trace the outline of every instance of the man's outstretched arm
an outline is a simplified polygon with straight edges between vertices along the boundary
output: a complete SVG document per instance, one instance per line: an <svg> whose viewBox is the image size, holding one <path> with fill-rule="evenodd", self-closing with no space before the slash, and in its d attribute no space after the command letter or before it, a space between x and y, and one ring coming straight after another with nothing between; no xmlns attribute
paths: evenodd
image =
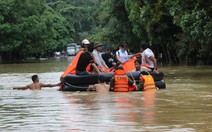
<svg viewBox="0 0 212 132"><path fill-rule="evenodd" d="M59 84L61 83L53 84L45 84L41 83L41 87L53 87L61 85Z"/></svg>
<svg viewBox="0 0 212 132"><path fill-rule="evenodd" d="M30 86L28 84L27 86L15 87L13 87L13 90L23 90L30 89Z"/></svg>

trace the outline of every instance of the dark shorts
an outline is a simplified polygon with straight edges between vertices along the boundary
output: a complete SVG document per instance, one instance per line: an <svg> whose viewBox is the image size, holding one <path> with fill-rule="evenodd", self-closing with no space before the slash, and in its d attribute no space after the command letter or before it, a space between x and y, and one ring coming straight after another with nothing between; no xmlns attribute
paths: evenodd
<svg viewBox="0 0 212 132"><path fill-rule="evenodd" d="M154 68L148 68L151 69L152 73L154 70Z"/></svg>

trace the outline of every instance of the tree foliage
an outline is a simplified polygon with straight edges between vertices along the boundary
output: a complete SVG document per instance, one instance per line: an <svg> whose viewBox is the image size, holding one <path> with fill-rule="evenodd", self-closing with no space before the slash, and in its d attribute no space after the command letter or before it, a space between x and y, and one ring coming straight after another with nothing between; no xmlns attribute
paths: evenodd
<svg viewBox="0 0 212 132"><path fill-rule="evenodd" d="M1 11L0 18L0 50L4 57L5 56L11 57L8 59L18 59L23 58L27 56L41 56L61 47L71 40L71 33L69 29L70 28L67 23L66 19L52 9L45 5L42 0L31 1L29 0L18 1L14 0L2 0L0 4L0 13Z"/></svg>
<svg viewBox="0 0 212 132"><path fill-rule="evenodd" d="M199 59L204 60L205 64L209 64L212 57L212 25L211 16L212 12L211 7L211 1L195 0L194 1L190 0L133 0L86 0L39 0L35 1L25 0L20 1L10 0L0 0L0 55L21 58L28 56L39 56L44 55L58 49L63 49L68 42L81 42L82 39L87 38L94 41L100 41L112 44L116 47L124 41L128 43L129 48L138 52L140 43L144 42L148 43L155 53L157 58L161 55L163 56L163 61L170 63L178 63L186 61L196 64Z"/></svg>
<svg viewBox="0 0 212 132"><path fill-rule="evenodd" d="M211 2L208 3L208 4L204 1L200 0L194 1L189 0L185 1L181 1L179 0L174 2L170 0L168 0L167 3L167 7L169 7L169 11L173 18L173 23L180 27L182 29L182 33L178 34L179 44L178 55L181 56L187 56L185 57L191 61L191 62L196 63L197 58L202 58L200 59L206 60L205 63L208 63L209 59L211 59L212 53L211 54L212 48L212 32L211 9L210 11L211 6Z"/></svg>
<svg viewBox="0 0 212 132"><path fill-rule="evenodd" d="M103 9L101 14L109 14L102 18L103 22L102 25L105 32L103 32L102 36L106 36L108 41L109 40L116 43L121 40L127 40L132 46L136 48L143 41L149 43L151 47L156 54L156 56L163 55L163 60L172 63L178 63L186 60L190 62L195 64L198 59L206 60L205 63L209 63L210 59L212 59L211 30L212 32L211 19L211 1L208 3L202 0L194 0L196 1L188 0L184 1L178 0L175 1L171 0L110 0L108 1L104 1L101 5L107 9L105 10Z"/></svg>
<svg viewBox="0 0 212 132"><path fill-rule="evenodd" d="M71 0L73 1L67 0L47 0L47 5L48 5L61 14L65 17L74 31L74 35L73 37L74 41L78 41L77 42L83 39L88 37L89 35L94 34L95 29L97 26L98 22L95 17L97 8L98 8L99 4L99 0Z"/></svg>

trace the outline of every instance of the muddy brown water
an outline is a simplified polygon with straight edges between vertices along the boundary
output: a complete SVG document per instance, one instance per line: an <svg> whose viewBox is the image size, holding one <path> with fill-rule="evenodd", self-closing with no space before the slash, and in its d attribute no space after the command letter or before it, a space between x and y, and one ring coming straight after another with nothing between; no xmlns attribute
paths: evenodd
<svg viewBox="0 0 212 132"><path fill-rule="evenodd" d="M40 90L33 91L29 90L12 90L12 86L24 86L32 82L30 78L33 74L38 74L42 83L58 83L60 76L69 64L73 57L64 58L54 58L47 60L34 63L10 64L0 64L0 131L6 132L7 131L66 131L107 131L139 131L184 132L208 132L212 131L212 66L159 66L159 70L165 74L165 79L167 87L166 90L161 90L154 94L152 93L137 92L123 93L98 94L94 92L65 92L57 91L58 87L50 88L44 88Z"/></svg>

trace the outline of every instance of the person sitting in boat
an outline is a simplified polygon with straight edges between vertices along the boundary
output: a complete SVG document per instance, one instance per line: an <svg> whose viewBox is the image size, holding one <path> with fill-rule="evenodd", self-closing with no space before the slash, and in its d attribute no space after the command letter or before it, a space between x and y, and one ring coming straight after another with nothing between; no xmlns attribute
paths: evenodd
<svg viewBox="0 0 212 132"><path fill-rule="evenodd" d="M110 85L108 84L106 84L105 79L105 77L101 75L98 77L98 84L90 85L88 89L90 91L97 91L97 93L109 93Z"/></svg>
<svg viewBox="0 0 212 132"><path fill-rule="evenodd" d="M91 63L91 64L99 74L100 72L97 66L94 61L93 57L92 56L93 48L93 44L89 44L87 48L87 51L81 54L77 63L76 70L76 75L89 75L89 72L86 71L87 66Z"/></svg>
<svg viewBox="0 0 212 132"><path fill-rule="evenodd" d="M149 49L147 44L141 44L140 48L142 63L142 65L144 65L148 64L148 68L152 70L151 71L159 72L157 70L157 61L154 54L151 49Z"/></svg>
<svg viewBox="0 0 212 132"><path fill-rule="evenodd" d="M76 74L76 68L80 57L82 53L86 52L87 50L88 52L88 47L90 44L90 42L86 39L85 38L82 42L82 47L78 52L76 56L75 56L70 64L66 69L65 71L61 76L62 81L64 77L65 78L66 75L71 74ZM79 65L78 69L80 67ZM82 68L79 69L82 70ZM85 55L84 55L83 56L87 56ZM84 58L86 57L82 57Z"/></svg>
<svg viewBox="0 0 212 132"><path fill-rule="evenodd" d="M128 55L128 52L125 50L126 46L127 45L121 44L118 51L116 51L116 58L118 62L123 63L130 59L132 56L133 55Z"/></svg>
<svg viewBox="0 0 212 132"><path fill-rule="evenodd" d="M130 91L137 90L136 82L131 80L126 74L122 66L121 65L117 67L114 73L114 77L111 78L110 85L111 90L113 90L115 92L126 92ZM130 86L134 86L134 88L130 90Z"/></svg>
<svg viewBox="0 0 212 132"><path fill-rule="evenodd" d="M98 73L96 69L91 65L90 64L89 74L97 74ZM98 64L96 64L97 66L98 68Z"/></svg>
<svg viewBox="0 0 212 132"><path fill-rule="evenodd" d="M124 50L126 50L128 54L128 55L132 55L132 54L129 49L127 43L128 42L123 41L123 43L122 43L124 46Z"/></svg>
<svg viewBox="0 0 212 132"><path fill-rule="evenodd" d="M141 61L139 60L135 60L134 65L135 63L135 69L131 72L137 72L148 71L148 72L152 70L146 67L141 65Z"/></svg>
<svg viewBox="0 0 212 132"><path fill-rule="evenodd" d="M24 90L28 89L33 90L41 90L42 87L53 87L61 85L59 84L61 83L53 84L47 84L41 83L40 84L38 75L33 75L31 78L33 82L34 83L25 86L19 87L13 87L14 90Z"/></svg>
<svg viewBox="0 0 212 132"><path fill-rule="evenodd" d="M102 57L106 64L109 68L113 68L116 64L114 57L112 54L112 48L107 48L105 53L101 55L103 56Z"/></svg>
<svg viewBox="0 0 212 132"><path fill-rule="evenodd" d="M102 44L98 42L97 41L94 45L94 49L95 48L92 53L96 63L97 63L101 70L101 71L105 71L105 68L109 69L104 60L103 60L101 55L100 52L102 49Z"/></svg>

